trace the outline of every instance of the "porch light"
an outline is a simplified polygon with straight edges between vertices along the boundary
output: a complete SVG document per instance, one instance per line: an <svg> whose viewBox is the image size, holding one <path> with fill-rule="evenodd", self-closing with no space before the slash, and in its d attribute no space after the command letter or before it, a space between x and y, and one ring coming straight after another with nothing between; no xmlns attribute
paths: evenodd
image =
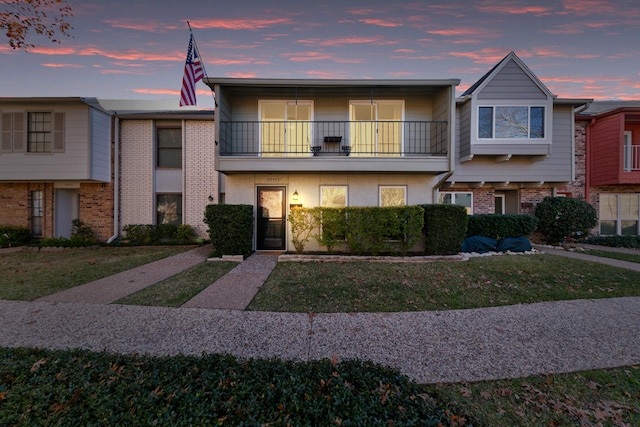
<svg viewBox="0 0 640 427"><path fill-rule="evenodd" d="M292 196L292 200L294 201L298 201L299 197L299 195L297 191L297 189L296 189L293 194Z"/></svg>
<svg viewBox="0 0 640 427"><path fill-rule="evenodd" d="M211 202L215 201L214 200L214 197L210 194L208 197L208 201Z"/></svg>

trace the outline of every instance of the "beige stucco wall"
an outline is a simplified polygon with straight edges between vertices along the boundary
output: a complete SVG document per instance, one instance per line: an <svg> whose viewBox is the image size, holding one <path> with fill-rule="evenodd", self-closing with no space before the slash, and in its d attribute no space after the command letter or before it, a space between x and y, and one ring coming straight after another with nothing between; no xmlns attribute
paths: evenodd
<svg viewBox="0 0 640 427"><path fill-rule="evenodd" d="M348 187L348 206L379 206L379 186L407 186L407 204L412 205L433 203L433 189L437 182L436 176L420 174L285 174L242 174L226 176L226 204L246 204L253 205L255 210L257 195L257 187L270 186L278 186L285 187L287 196L286 205L294 203L301 204L305 207L314 207L320 205L320 188L325 185L339 185ZM308 251L322 250L312 238L304 249ZM290 226L287 230L287 250L294 251L291 241ZM297 202L292 201L292 195L296 191L300 194Z"/></svg>

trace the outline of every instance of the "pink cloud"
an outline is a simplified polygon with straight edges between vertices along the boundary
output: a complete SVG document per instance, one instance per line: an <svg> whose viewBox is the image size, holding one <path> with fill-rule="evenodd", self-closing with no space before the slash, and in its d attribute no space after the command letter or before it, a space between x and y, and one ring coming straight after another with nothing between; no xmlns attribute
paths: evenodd
<svg viewBox="0 0 640 427"><path fill-rule="evenodd" d="M78 69L80 68L84 68L84 66L77 64L54 63L43 63L42 66L50 68L74 68Z"/></svg>
<svg viewBox="0 0 640 427"><path fill-rule="evenodd" d="M106 69L102 69L98 72L101 74L112 75L148 75L149 73L145 71L139 70L124 70Z"/></svg>
<svg viewBox="0 0 640 427"><path fill-rule="evenodd" d="M497 32L492 30L488 30L484 28L451 28L453 29L430 30L425 31L430 34L442 36L453 37L471 36L476 37L496 37L498 36Z"/></svg>
<svg viewBox="0 0 640 427"><path fill-rule="evenodd" d="M165 89L161 89L139 88L133 88L132 91L136 93L148 94L159 95L172 95L179 96L180 92L179 90ZM201 91L197 91L198 94Z"/></svg>
<svg viewBox="0 0 640 427"><path fill-rule="evenodd" d="M208 28L238 30L257 30L285 24L293 24L292 20L288 18L271 18L269 19L202 19L190 21L189 20L191 27L202 29Z"/></svg>
<svg viewBox="0 0 640 427"><path fill-rule="evenodd" d="M380 37L360 37L354 36L352 37L346 37L330 39L321 39L317 38L313 39L304 39L296 40L301 44L310 46L341 47L346 45L365 44L372 44L376 45L389 44Z"/></svg>
<svg viewBox="0 0 640 427"><path fill-rule="evenodd" d="M361 63L362 61L354 58L348 59L341 58L325 52L310 51L306 52L287 53L280 55L283 57L291 61L296 62L325 61L331 61L341 63Z"/></svg>
<svg viewBox="0 0 640 427"><path fill-rule="evenodd" d="M538 16L548 15L553 13L553 9L550 7L530 5L506 4L503 2L498 3L487 3L476 5L475 8L481 12L486 13L494 13L518 15L526 14L530 14Z"/></svg>
<svg viewBox="0 0 640 427"><path fill-rule="evenodd" d="M394 22L382 20L383 19L374 19L371 18L367 19L362 19L358 21L367 24L374 25L382 27L399 27L404 26L400 23Z"/></svg>
<svg viewBox="0 0 640 427"><path fill-rule="evenodd" d="M129 29L133 30L151 32L165 32L175 30L184 27L182 26L171 25L155 21L151 21L147 20L145 21L121 19L123 20L105 20L104 22L110 25L115 28Z"/></svg>
<svg viewBox="0 0 640 427"><path fill-rule="evenodd" d="M616 4L608 0L564 0L563 5L565 10L570 13L577 15L599 15L612 13L616 13ZM623 15L624 13L624 8L619 9Z"/></svg>
<svg viewBox="0 0 640 427"><path fill-rule="evenodd" d="M228 77L237 78L253 78L257 77L257 73L241 72L233 72L235 73L230 73L227 75Z"/></svg>
<svg viewBox="0 0 640 427"><path fill-rule="evenodd" d="M459 52L453 51L449 53L450 56L459 57L470 59L475 63L484 64L495 64L504 58L509 52L507 49L495 48L485 48L487 49L476 50L464 52ZM522 57L527 55L522 55L519 53L518 55Z"/></svg>

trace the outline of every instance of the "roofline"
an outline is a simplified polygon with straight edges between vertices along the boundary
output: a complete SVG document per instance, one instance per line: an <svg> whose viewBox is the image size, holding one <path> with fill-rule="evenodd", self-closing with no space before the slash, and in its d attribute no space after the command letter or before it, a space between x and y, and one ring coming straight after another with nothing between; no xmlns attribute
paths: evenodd
<svg viewBox="0 0 640 427"><path fill-rule="evenodd" d="M579 98L554 98L553 101L554 104L567 105L580 105L589 104L593 102L593 99Z"/></svg>
<svg viewBox="0 0 640 427"><path fill-rule="evenodd" d="M109 112L103 108L95 97L0 97L0 104L9 104L13 105L24 104L83 104L100 111L109 114Z"/></svg>
<svg viewBox="0 0 640 427"><path fill-rule="evenodd" d="M600 118L621 113L636 113L640 112L640 106L636 107L619 107L612 110L605 111L598 113L587 114L581 113L577 115L576 114L576 118L590 119L595 118Z"/></svg>
<svg viewBox="0 0 640 427"><path fill-rule="evenodd" d="M199 110L197 111L173 112L165 112L161 111L151 112L146 111L142 112L125 112L119 113L116 111L112 111L115 117L122 119L142 119L165 120L214 120L215 110Z"/></svg>
<svg viewBox="0 0 640 427"><path fill-rule="evenodd" d="M409 80L395 79L288 79L262 78L227 78L207 77L202 80L208 85L239 86L264 86L286 87L301 86L314 87L323 86L327 87L356 86L364 87L379 86L454 86L460 85L461 79L413 79Z"/></svg>

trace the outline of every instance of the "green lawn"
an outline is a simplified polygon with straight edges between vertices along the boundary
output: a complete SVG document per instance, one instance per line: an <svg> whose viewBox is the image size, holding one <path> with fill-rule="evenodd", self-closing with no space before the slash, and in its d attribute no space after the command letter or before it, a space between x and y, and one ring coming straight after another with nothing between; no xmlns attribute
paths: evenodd
<svg viewBox="0 0 640 427"><path fill-rule="evenodd" d="M193 247L167 247L108 247L67 249L62 251L43 251L37 252L25 251L0 253L0 299L13 300L32 300L117 273L144 264L191 249Z"/></svg>
<svg viewBox="0 0 640 427"><path fill-rule="evenodd" d="M250 305L248 310L298 312L386 312L461 309L561 300L631 296L640 296L640 273L596 263L587 262L554 255L541 254L528 256L500 256L473 258L466 262L454 261L423 263L329 262L280 262Z"/></svg>
<svg viewBox="0 0 640 427"><path fill-rule="evenodd" d="M115 302L117 304L178 307L185 303L232 269L237 266L237 262L227 262L218 261L214 262L204 262L178 274L121 299Z"/></svg>
<svg viewBox="0 0 640 427"><path fill-rule="evenodd" d="M637 254L632 253L618 252L604 250L587 249L583 253L596 256L615 259L632 262L640 263L640 252Z"/></svg>

